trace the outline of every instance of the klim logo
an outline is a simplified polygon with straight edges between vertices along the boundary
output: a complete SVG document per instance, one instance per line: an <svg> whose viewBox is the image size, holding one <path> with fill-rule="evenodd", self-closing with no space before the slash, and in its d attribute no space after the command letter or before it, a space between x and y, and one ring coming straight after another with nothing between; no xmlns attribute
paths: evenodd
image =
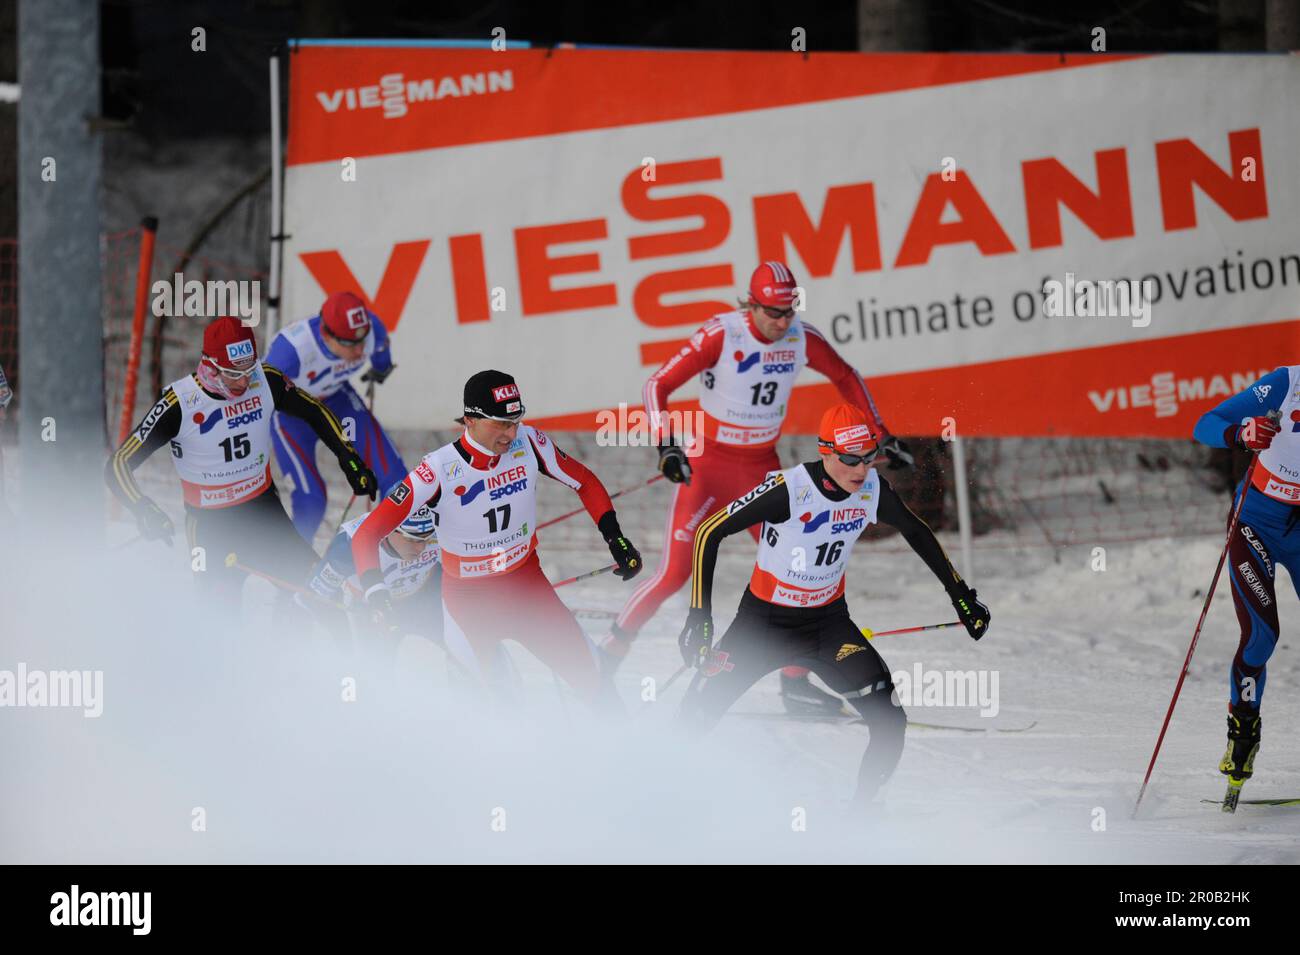
<svg viewBox="0 0 1300 955"><path fill-rule="evenodd" d="M1088 397L1097 412L1103 414L1115 410L1132 410L1150 408L1158 419L1178 414L1180 402L1198 402L1226 398L1245 390L1272 369L1261 372L1231 372L1227 375L1217 374L1207 378L1203 376L1179 378L1171 371L1153 374L1149 382L1110 388L1102 392L1089 390Z"/></svg>
<svg viewBox="0 0 1300 955"><path fill-rule="evenodd" d="M352 88L336 89L331 92L317 91L316 99L326 114L335 114L341 109L350 111L382 108L384 119L396 119L408 114L410 104L434 101L447 98L458 98L514 91L514 82L512 70L502 70L463 74L458 77L448 76L409 80L401 73L386 74L380 77L378 84Z"/></svg>

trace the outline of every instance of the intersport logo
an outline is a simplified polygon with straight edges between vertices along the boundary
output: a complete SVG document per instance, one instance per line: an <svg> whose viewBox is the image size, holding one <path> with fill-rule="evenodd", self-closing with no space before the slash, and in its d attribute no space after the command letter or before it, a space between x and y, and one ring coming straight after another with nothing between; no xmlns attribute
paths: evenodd
<svg viewBox="0 0 1300 955"><path fill-rule="evenodd" d="M325 113L334 114L342 110L351 111L371 109L382 109L384 119L398 119L408 114L410 104L435 101L446 98L457 98L514 91L513 73L509 69L409 80L401 73L391 73L380 76L378 84L316 92L317 101Z"/></svg>

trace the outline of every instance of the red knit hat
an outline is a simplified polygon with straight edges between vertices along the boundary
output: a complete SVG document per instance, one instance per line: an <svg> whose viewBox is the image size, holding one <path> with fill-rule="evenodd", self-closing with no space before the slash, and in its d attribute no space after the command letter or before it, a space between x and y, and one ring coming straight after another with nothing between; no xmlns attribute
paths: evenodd
<svg viewBox="0 0 1300 955"><path fill-rule="evenodd" d="M750 303L758 305L779 308L789 308L793 305L796 283L791 271L784 263L777 261L770 261L762 263L752 274L749 289Z"/></svg>
<svg viewBox="0 0 1300 955"><path fill-rule="evenodd" d="M344 342L355 343L363 341L370 332L370 320L365 304L356 294L346 291L341 291L330 294L321 309L322 322L325 329L336 338Z"/></svg>
<svg viewBox="0 0 1300 955"><path fill-rule="evenodd" d="M204 332L202 350L203 358L216 367L241 371L253 365L257 359L257 347L252 329L233 317L220 317L209 323Z"/></svg>
<svg viewBox="0 0 1300 955"><path fill-rule="evenodd" d="M818 436L819 452L827 455L840 453L867 456L878 450L878 437L872 429L864 412L855 406L847 403L831 406L822 416Z"/></svg>

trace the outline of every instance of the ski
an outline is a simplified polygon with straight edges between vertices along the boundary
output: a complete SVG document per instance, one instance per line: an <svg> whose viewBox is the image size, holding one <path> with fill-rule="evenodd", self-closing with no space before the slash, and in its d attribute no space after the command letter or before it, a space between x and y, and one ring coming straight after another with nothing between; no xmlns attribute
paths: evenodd
<svg viewBox="0 0 1300 955"><path fill-rule="evenodd" d="M735 712L728 715L749 719L764 720L781 720L791 722L824 723L842 725L864 724L864 722L858 715L836 714L793 714L782 712ZM1027 731L1037 725L1037 721L1032 721L1026 725L1014 727L968 727L944 724L908 721L907 728L916 728L976 733L996 732L1001 733L1018 733Z"/></svg>
<svg viewBox="0 0 1300 955"><path fill-rule="evenodd" d="M1038 720L1034 720L1026 725L1015 727L967 727L944 724L938 724L910 721L906 724L910 728L922 728L942 730L949 730L972 733L996 732L1001 733L1018 733L1027 731L1037 725Z"/></svg>
<svg viewBox="0 0 1300 955"><path fill-rule="evenodd" d="M1281 807L1292 806L1300 806L1300 797L1294 798L1258 799L1236 799L1233 805L1248 805ZM1201 803L1222 806L1226 804L1222 801L1202 798Z"/></svg>
<svg viewBox="0 0 1300 955"><path fill-rule="evenodd" d="M1240 798L1241 789L1244 783L1245 779L1236 779L1229 777L1227 786L1221 808L1224 813L1233 813L1236 811Z"/></svg>

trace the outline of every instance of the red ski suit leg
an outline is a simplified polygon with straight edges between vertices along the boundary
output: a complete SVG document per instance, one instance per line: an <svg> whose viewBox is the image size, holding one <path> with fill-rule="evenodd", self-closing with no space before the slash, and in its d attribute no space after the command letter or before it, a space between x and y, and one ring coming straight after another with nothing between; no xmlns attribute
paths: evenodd
<svg viewBox="0 0 1300 955"><path fill-rule="evenodd" d="M732 450L712 442L706 442L703 452L689 461L692 471L690 485L677 484L667 520L662 556L657 571L637 587L617 618L616 625L625 635L634 636L668 598L680 590L690 577L695 529L710 515L762 482L767 473L781 468L774 448ZM750 532L757 542L759 528L753 527Z"/></svg>
<svg viewBox="0 0 1300 955"><path fill-rule="evenodd" d="M543 574L535 551L523 564L508 573L482 578L443 577L443 593L447 647L476 675L493 684L506 679L500 671L500 641L514 639L558 675L586 702L596 702L600 691L599 666L583 631Z"/></svg>

